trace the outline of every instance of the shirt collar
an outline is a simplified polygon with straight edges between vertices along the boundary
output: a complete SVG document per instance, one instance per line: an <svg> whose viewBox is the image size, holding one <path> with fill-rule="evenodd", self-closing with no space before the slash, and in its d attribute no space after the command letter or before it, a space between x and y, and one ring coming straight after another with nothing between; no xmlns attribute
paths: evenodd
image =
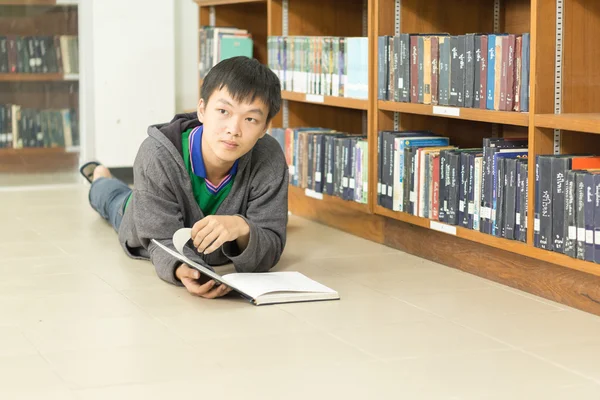
<svg viewBox="0 0 600 400"><path fill-rule="evenodd" d="M188 145L189 148L192 171L195 175L201 178L206 179L206 170L205 165L203 160L202 149L202 144L203 124L191 130L188 140L189 140ZM230 171L228 175L235 175L237 171L238 165L238 160L236 160Z"/></svg>

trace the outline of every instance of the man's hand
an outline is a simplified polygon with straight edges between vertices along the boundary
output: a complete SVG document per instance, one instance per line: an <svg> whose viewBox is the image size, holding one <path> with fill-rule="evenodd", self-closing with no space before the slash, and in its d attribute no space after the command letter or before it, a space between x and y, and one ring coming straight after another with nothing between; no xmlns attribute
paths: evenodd
<svg viewBox="0 0 600 400"><path fill-rule="evenodd" d="M193 225L191 236L195 247L200 253L209 254L220 248L223 244L234 240L238 240L238 247L243 247L241 250L247 246L250 229L248 225L244 219L238 216L218 216L212 215L204 218ZM246 244L246 246L239 246L241 244Z"/></svg>
<svg viewBox="0 0 600 400"><path fill-rule="evenodd" d="M201 285L197 281L200 277L200 272L190 267L185 264L181 264L176 270L175 275L184 285L188 291L193 295L209 299L212 299L223 296L230 292L232 289L227 286L222 284L215 288L215 281L211 280L206 283Z"/></svg>

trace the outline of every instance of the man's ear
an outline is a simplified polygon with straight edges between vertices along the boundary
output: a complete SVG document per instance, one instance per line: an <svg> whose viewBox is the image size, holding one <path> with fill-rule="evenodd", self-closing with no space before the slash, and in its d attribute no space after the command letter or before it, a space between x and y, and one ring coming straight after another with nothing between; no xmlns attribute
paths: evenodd
<svg viewBox="0 0 600 400"><path fill-rule="evenodd" d="M205 110L205 104L203 99L200 99L198 103L197 110L197 114L198 120L202 123L203 123Z"/></svg>
<svg viewBox="0 0 600 400"><path fill-rule="evenodd" d="M260 137L261 139L267 134L268 130L270 130L272 125L272 121L270 121L266 126L263 132Z"/></svg>

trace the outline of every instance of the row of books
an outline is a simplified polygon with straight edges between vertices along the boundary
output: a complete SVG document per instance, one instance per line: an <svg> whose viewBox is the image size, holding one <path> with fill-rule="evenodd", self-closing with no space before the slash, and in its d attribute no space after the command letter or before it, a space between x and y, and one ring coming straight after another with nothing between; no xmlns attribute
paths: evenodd
<svg viewBox="0 0 600 400"><path fill-rule="evenodd" d="M283 90L316 95L368 99L368 37L363 37L270 36L267 41L268 49L268 65L277 74L280 79Z"/></svg>
<svg viewBox="0 0 600 400"><path fill-rule="evenodd" d="M285 154L290 174L290 184L316 192L338 197L344 200L353 201L366 204L368 199L368 145L366 136L353 135L328 129L304 127L305 128L273 128L270 133L279 143Z"/></svg>
<svg viewBox="0 0 600 400"><path fill-rule="evenodd" d="M600 263L600 157L589 155L542 155L535 158L535 173L536 185L534 201L534 243L536 247L561 253L578 259Z"/></svg>
<svg viewBox="0 0 600 400"><path fill-rule="evenodd" d="M246 56L252 59L253 53L253 39L247 30L230 27L224 27L204 26L199 29L199 43L200 51L199 70L200 78L203 79L212 67L221 61L236 56Z"/></svg>
<svg viewBox="0 0 600 400"><path fill-rule="evenodd" d="M521 35L511 34L472 34L453 36L446 34L402 34L398 36L382 36L378 38L378 99L382 100L494 110L527 112L529 108L529 74L530 36L528 32Z"/></svg>
<svg viewBox="0 0 600 400"><path fill-rule="evenodd" d="M0 36L0 73L54 73L75 74L79 73L78 36L60 35L62 36Z"/></svg>
<svg viewBox="0 0 600 400"><path fill-rule="evenodd" d="M378 137L379 164L378 169L378 204L391 210L403 212L513 240L526 241L528 192L527 175L527 138L485 138L481 148L460 149L450 144L450 139L427 131L381 131Z"/></svg>
<svg viewBox="0 0 600 400"><path fill-rule="evenodd" d="M79 145L79 134L78 117L74 109L54 109L42 110L27 108L12 104L0 105L0 148L6 148L55 147L70 147Z"/></svg>

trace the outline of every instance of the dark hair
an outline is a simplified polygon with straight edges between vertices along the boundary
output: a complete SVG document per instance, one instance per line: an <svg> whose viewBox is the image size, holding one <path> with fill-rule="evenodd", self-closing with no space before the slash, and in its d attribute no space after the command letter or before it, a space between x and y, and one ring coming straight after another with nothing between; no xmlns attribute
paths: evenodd
<svg viewBox="0 0 600 400"><path fill-rule="evenodd" d="M217 90L226 89L237 102L252 102L257 98L268 106L267 124L279 112L281 104L281 88L279 80L275 73L255 59L253 59L243 56L239 56L223 60L213 67L206 76L202 84L201 91L201 97L206 105L211 95Z"/></svg>

